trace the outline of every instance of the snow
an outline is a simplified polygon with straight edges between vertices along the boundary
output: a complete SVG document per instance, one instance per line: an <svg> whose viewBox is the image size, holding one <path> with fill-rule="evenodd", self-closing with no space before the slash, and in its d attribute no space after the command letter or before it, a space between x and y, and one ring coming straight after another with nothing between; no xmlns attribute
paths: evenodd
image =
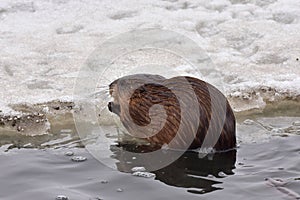
<svg viewBox="0 0 300 200"><path fill-rule="evenodd" d="M193 40L206 52L222 75L224 91L237 111L264 107L266 101L273 101L287 98L298 98L300 93L300 61L296 59L300 57L300 1L290 0L269 0L265 1L249 0L225 0L201 1L163 0L144 1L136 0L121 0L116 3L106 0L98 1L72 0L14 0L10 1L0 0L0 7L0 109L4 112L12 112L8 105L23 103L42 103L57 99L72 101L74 86L80 68L85 65L88 58L101 43L114 36L132 30L144 28L161 28L174 31L185 35ZM184 63L175 61L179 74L193 74ZM131 62L132 55L123 59L127 66L140 64ZM247 96L245 103L241 103L239 99ZM159 54L154 58L162 58L166 55ZM271 92L264 92L263 88L268 88ZM117 72L110 77L118 77ZM207 77L207 82L212 77Z"/></svg>

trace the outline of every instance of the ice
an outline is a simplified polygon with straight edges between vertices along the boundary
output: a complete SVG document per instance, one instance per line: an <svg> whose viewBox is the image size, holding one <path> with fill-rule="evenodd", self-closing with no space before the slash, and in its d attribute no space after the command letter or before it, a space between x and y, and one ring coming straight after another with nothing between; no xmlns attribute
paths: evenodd
<svg viewBox="0 0 300 200"><path fill-rule="evenodd" d="M292 0L278 0L258 1L252 0L176 1L171 0L167 1L157 0L147 2L135 0L129 1L121 0L113 4L108 0L83 2L79 0L70 1L64 0L47 1L39 0L13 0L0 2L0 84L0 110L5 114L15 112L10 106L14 104L27 103L31 104L48 102L54 100L73 101L73 88L80 69L94 50L104 41L121 33L140 28L162 28L174 31L185 35L197 42L208 54L220 72L224 82L225 93L236 111L241 111L256 108L263 109L267 101L279 101L283 99L299 99L300 87L300 63L299 59L300 35L300 2ZM178 63L179 74L194 74L188 68L180 67L183 63ZM116 74L112 71L111 77L117 78L122 74ZM128 59L127 66L138 63L133 63ZM208 82L215 77L206 77Z"/></svg>
<svg viewBox="0 0 300 200"><path fill-rule="evenodd" d="M134 176L146 178L152 178L156 176L154 173L146 172L136 171L138 172L133 172L132 175Z"/></svg>

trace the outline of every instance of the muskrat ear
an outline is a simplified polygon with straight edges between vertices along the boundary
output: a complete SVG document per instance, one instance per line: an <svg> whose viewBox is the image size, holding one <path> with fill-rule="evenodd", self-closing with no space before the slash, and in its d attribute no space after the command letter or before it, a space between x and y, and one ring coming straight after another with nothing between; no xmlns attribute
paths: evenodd
<svg viewBox="0 0 300 200"><path fill-rule="evenodd" d="M112 89L117 83L119 79L118 79L116 80L115 80L109 84L109 88Z"/></svg>
<svg viewBox="0 0 300 200"><path fill-rule="evenodd" d="M146 84L137 88L133 94L132 98L139 98L139 100L145 102L149 105L157 104L162 102L162 99L166 93L163 92L165 91L161 89L165 87L163 86L156 84Z"/></svg>
<svg viewBox="0 0 300 200"><path fill-rule="evenodd" d="M148 92L147 91L146 87L142 86L139 88L139 92L142 93Z"/></svg>
<svg viewBox="0 0 300 200"><path fill-rule="evenodd" d="M145 98L146 95L147 97L147 88L144 86L143 86L139 87L139 88L135 90L134 94L135 94L137 98Z"/></svg>

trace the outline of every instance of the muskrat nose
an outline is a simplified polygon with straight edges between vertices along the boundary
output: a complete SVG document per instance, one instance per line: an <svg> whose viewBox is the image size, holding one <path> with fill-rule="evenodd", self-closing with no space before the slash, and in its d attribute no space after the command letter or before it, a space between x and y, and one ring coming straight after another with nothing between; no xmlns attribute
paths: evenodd
<svg viewBox="0 0 300 200"><path fill-rule="evenodd" d="M110 102L109 101L108 106L109 111L118 115L120 114L120 105L116 104L112 102Z"/></svg>
<svg viewBox="0 0 300 200"><path fill-rule="evenodd" d="M112 109L113 103L111 102L108 103L108 108L111 113L112 111Z"/></svg>

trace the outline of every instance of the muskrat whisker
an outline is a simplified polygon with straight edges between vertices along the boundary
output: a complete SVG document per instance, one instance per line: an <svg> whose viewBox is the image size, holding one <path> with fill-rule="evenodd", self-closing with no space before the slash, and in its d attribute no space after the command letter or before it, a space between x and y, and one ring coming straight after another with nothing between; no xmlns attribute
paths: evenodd
<svg viewBox="0 0 300 200"><path fill-rule="evenodd" d="M109 83L113 81L109 79L108 78L104 76L102 77L101 78L99 81L102 79L109 82Z"/></svg>
<svg viewBox="0 0 300 200"><path fill-rule="evenodd" d="M100 110L100 114L101 113L106 109L108 109L106 105L105 107Z"/></svg>
<svg viewBox="0 0 300 200"><path fill-rule="evenodd" d="M108 86L102 85L104 86L98 86L95 88L105 88L109 89Z"/></svg>
<svg viewBox="0 0 300 200"><path fill-rule="evenodd" d="M109 90L99 90L101 91L96 91L90 94L90 97L94 96L95 97L100 96L108 98L110 97L109 92Z"/></svg>

